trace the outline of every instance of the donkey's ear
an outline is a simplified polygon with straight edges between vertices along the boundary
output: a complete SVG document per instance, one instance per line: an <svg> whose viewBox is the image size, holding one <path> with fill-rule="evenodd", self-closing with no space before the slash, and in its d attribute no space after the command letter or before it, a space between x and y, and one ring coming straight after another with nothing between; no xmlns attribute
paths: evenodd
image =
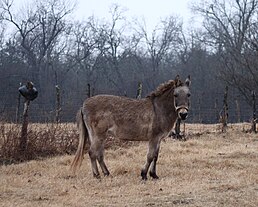
<svg viewBox="0 0 258 207"><path fill-rule="evenodd" d="M187 78L185 81L185 85L189 87L191 83L190 76L189 74Z"/></svg>

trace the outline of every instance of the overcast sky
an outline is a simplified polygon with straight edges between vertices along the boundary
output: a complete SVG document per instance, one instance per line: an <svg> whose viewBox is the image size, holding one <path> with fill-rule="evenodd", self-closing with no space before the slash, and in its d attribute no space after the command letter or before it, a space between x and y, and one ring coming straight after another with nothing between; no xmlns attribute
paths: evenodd
<svg viewBox="0 0 258 207"><path fill-rule="evenodd" d="M195 24L197 18L193 19L193 15L190 9L191 4L202 1L203 0L69 0L72 2L78 2L73 15L75 19L82 20L86 20L90 16L94 15L95 17L100 19L105 18L110 16L109 12L112 5L115 4L126 10L124 14L129 22L136 18L140 21L144 18L148 30L150 31L163 19L171 15L175 15L181 17L183 21L185 27L189 27L190 24L191 28L194 22ZM14 6L19 8L26 8L26 2L33 2L37 0L14 0ZM25 7L19 7L23 5Z"/></svg>
<svg viewBox="0 0 258 207"><path fill-rule="evenodd" d="M93 15L100 18L104 18L107 17L109 11L112 4L117 4L124 8L128 9L125 13L129 20L134 17L140 18L144 17L145 20L148 27L153 28L157 25L161 18L164 18L170 15L177 15L183 18L184 24L189 24L190 18L192 15L190 9L190 4L197 0L77 0L78 4L76 10L76 15L78 19L85 19L90 16Z"/></svg>

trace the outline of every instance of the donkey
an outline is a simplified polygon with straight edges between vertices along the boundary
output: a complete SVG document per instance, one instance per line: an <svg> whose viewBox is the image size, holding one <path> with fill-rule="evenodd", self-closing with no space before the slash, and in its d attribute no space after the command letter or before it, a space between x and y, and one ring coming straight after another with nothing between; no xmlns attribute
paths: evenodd
<svg viewBox="0 0 258 207"><path fill-rule="evenodd" d="M86 144L87 140L89 144L89 149L88 153L90 158L92 168L93 176L100 179L97 160L105 177L108 176L110 173L104 161L104 144L106 139L111 136L115 137L122 140L139 141L149 141L149 147L147 155L147 160L141 172L141 176L143 180L147 180L147 172L154 179L158 179L156 172L156 164L157 163L161 140L167 136L171 130L177 118L179 118L183 120L187 118L190 102L190 75L183 83L178 76L174 79L162 84L154 91L149 94L146 98L140 99L134 99L110 95L97 95L87 99L77 114L77 124L79 131L79 142L75 157L71 165L73 173L80 167L83 159Z"/></svg>

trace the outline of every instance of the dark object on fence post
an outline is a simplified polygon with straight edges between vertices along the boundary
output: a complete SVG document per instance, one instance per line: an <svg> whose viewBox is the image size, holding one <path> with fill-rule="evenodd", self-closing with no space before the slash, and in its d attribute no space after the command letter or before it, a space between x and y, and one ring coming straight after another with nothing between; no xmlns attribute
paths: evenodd
<svg viewBox="0 0 258 207"><path fill-rule="evenodd" d="M253 109L252 125L251 132L257 133L255 132L257 132L256 127L257 118L256 117L256 96L255 91L252 91L252 95Z"/></svg>
<svg viewBox="0 0 258 207"><path fill-rule="evenodd" d="M27 100L32 101L36 98L37 98L38 94L38 92L36 88L35 88L33 83L31 82L27 82L27 84L20 87L19 90L19 91L23 97Z"/></svg>
<svg viewBox="0 0 258 207"><path fill-rule="evenodd" d="M21 98L21 94L19 91L17 101L16 116L16 123L19 123L20 119L20 104ZM20 83L20 88L22 85L22 83Z"/></svg>
<svg viewBox="0 0 258 207"><path fill-rule="evenodd" d="M142 93L142 84L143 83L139 82L138 85L136 98L139 99L141 99Z"/></svg>
<svg viewBox="0 0 258 207"><path fill-rule="evenodd" d="M59 85L57 85L55 86L56 92L56 114L55 119L56 123L59 123L60 121L61 103L61 98L60 89Z"/></svg>
<svg viewBox="0 0 258 207"><path fill-rule="evenodd" d="M228 94L228 86L226 86L225 89L223 103L223 107L222 111L220 115L220 120L222 124L222 131L223 133L226 132L227 125L228 115L228 104L227 100Z"/></svg>
<svg viewBox="0 0 258 207"><path fill-rule="evenodd" d="M30 102L31 101L32 101L38 96L38 92L34 86L32 82L27 82L27 84L20 87L19 90L19 91L21 94L25 99L23 114L23 119L21 132L20 143L20 151L23 153L25 153L27 148L27 137L28 119L28 113Z"/></svg>

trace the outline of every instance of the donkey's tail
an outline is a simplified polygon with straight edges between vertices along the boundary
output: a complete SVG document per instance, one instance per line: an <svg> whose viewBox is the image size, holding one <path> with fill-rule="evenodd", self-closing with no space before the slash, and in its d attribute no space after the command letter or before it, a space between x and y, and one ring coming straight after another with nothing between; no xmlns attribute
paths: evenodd
<svg viewBox="0 0 258 207"><path fill-rule="evenodd" d="M77 118L77 125L79 132L79 142L77 150L73 161L71 165L71 169L73 174L75 174L76 170L79 169L82 163L83 158L86 144L88 137L89 136L88 131L84 122L82 110L82 108L78 111L77 115L76 120Z"/></svg>

